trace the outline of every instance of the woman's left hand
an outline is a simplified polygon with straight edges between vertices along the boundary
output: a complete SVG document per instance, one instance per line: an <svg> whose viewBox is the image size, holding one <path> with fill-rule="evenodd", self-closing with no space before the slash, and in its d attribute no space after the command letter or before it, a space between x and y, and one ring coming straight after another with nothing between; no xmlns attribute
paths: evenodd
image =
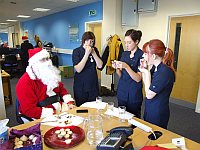
<svg viewBox="0 0 200 150"><path fill-rule="evenodd" d="M121 61L117 61L116 65L118 69L126 69L128 66L126 63Z"/></svg>

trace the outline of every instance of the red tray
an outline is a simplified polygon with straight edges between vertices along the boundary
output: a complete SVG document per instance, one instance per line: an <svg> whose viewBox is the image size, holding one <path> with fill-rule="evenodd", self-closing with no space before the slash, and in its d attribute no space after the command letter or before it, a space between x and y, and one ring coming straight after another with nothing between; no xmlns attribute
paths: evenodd
<svg viewBox="0 0 200 150"><path fill-rule="evenodd" d="M68 149L66 148L71 148L77 145L84 140L85 136L84 131L83 129L77 126L68 126L66 127L55 127L47 131L44 136L44 141L46 145L50 147L55 149L58 148L63 148ZM67 128L71 130L73 132L72 136L72 140L70 144L66 144L64 139L59 139L57 135L56 133L55 135L55 131L60 129L62 128L67 129Z"/></svg>

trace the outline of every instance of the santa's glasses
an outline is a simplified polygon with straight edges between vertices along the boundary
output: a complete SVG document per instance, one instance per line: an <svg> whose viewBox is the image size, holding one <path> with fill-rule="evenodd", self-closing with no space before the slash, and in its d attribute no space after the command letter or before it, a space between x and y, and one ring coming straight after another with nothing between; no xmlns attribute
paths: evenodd
<svg viewBox="0 0 200 150"><path fill-rule="evenodd" d="M48 61L50 58L46 57L48 58L44 58L39 61L43 62Z"/></svg>

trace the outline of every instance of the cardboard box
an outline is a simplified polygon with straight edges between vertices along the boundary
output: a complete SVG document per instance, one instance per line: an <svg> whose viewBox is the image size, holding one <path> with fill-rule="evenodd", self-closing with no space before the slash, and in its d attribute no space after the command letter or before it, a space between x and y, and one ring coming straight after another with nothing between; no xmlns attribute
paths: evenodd
<svg viewBox="0 0 200 150"><path fill-rule="evenodd" d="M61 72L61 77L64 78L72 78L74 75L74 67L72 66L59 66L59 68Z"/></svg>

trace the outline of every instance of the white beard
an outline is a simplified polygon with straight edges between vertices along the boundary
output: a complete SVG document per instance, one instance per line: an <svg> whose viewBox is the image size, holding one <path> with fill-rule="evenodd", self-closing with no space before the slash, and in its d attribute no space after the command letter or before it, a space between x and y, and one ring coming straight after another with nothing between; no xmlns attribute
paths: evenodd
<svg viewBox="0 0 200 150"><path fill-rule="evenodd" d="M43 84L47 85L47 92L46 92L48 96L52 96L56 94L53 90L54 88L58 87L59 84L57 83L61 82L61 78L60 71L54 66L52 64L51 60L46 61L41 63L40 61L39 63L32 66L33 71L37 78L41 80Z"/></svg>

